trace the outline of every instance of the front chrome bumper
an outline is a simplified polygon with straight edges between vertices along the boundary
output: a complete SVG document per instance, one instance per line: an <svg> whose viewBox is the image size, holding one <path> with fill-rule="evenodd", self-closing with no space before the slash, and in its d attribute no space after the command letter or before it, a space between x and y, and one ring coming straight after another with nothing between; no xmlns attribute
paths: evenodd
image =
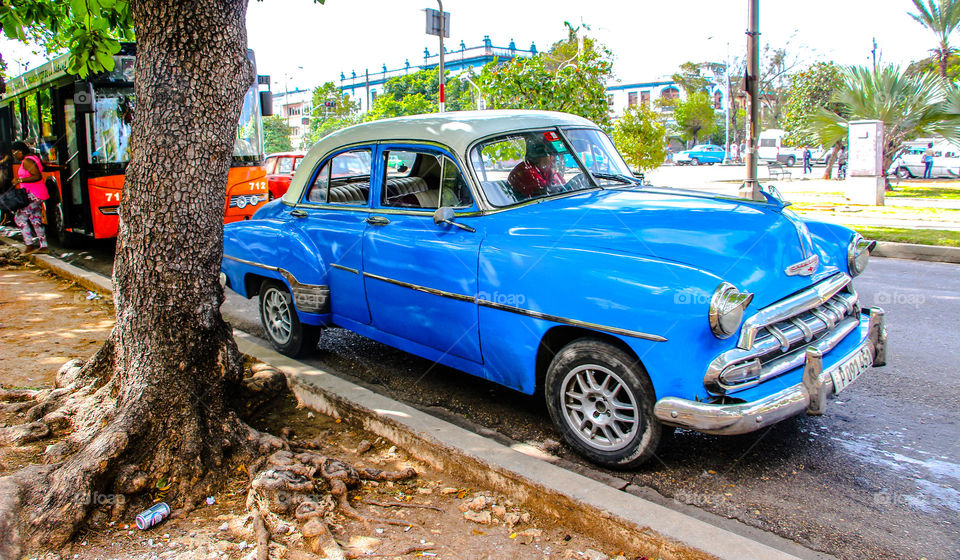
<svg viewBox="0 0 960 560"><path fill-rule="evenodd" d="M673 397L662 398L656 402L654 409L655 416L663 423L711 434L724 435L733 435L751 432L773 424L789 417L804 413L818 415L823 413L827 395L834 392L832 376L823 367L823 352L815 343L806 349L802 382L757 401L733 404L712 404ZM874 367L885 365L886 351L886 335L883 309L871 308L863 312L869 315L869 325L866 339L837 363L843 363L868 346L872 354Z"/></svg>

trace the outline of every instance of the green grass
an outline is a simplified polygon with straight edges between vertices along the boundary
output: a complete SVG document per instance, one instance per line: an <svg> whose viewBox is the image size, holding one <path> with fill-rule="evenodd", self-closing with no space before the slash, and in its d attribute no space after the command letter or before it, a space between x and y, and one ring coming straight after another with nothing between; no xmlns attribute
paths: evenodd
<svg viewBox="0 0 960 560"><path fill-rule="evenodd" d="M926 186L894 186L894 190L885 193L885 197L922 198L956 200L960 200L960 187L956 187L938 186L934 187Z"/></svg>
<svg viewBox="0 0 960 560"><path fill-rule="evenodd" d="M941 246L960 247L960 231L948 230L922 229L892 228L884 227L848 226L862 234L865 238L873 240Z"/></svg>

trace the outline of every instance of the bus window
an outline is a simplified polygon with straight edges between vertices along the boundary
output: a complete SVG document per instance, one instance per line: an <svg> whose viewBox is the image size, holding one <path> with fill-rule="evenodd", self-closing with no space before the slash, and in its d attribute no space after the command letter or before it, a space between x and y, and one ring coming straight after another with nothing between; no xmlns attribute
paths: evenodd
<svg viewBox="0 0 960 560"><path fill-rule="evenodd" d="M129 161L129 146L135 101L132 87L121 87L119 88L101 88L95 91L95 111L93 115L93 134L92 143L88 129L89 162L97 164L120 164Z"/></svg>
<svg viewBox="0 0 960 560"><path fill-rule="evenodd" d="M262 135L258 99L257 87L255 83L245 94L233 156L234 161L257 164L262 160Z"/></svg>
<svg viewBox="0 0 960 560"><path fill-rule="evenodd" d="M22 117L21 108L22 100L15 100L10 104L13 128L12 133L12 139L15 141L23 138L22 123Z"/></svg>
<svg viewBox="0 0 960 560"><path fill-rule="evenodd" d="M36 93L30 93L24 98L25 106L25 116L26 132L25 139L30 141L35 146L39 145L39 139L41 138L39 120L39 112L37 104L37 98Z"/></svg>
<svg viewBox="0 0 960 560"><path fill-rule="evenodd" d="M51 92L49 89L41 89L38 93L40 120L40 133L41 137L36 146L38 152L44 163L51 163L56 161L56 149L55 145L56 139L53 133L53 124Z"/></svg>

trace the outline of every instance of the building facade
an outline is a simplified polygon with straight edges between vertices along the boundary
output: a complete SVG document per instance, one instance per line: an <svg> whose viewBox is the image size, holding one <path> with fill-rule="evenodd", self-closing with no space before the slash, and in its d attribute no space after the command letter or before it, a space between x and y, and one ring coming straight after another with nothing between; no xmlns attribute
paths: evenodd
<svg viewBox="0 0 960 560"><path fill-rule="evenodd" d="M381 70L372 72L368 68L360 72L352 71L349 76L341 72L339 89L360 104L360 112L367 112L382 91L385 83L392 78L399 77L422 70L433 70L439 66L439 53L431 54L429 48L425 48L422 64L412 66L408 58L403 67L391 70L383 63ZM512 39L507 47L495 47L488 35L483 37L482 45L468 48L462 40L458 49L445 48L444 61L445 71L455 75L471 70L478 72L485 65L495 60L508 61L518 57L528 57L537 54L536 46L532 42L528 50L518 49Z"/></svg>
<svg viewBox="0 0 960 560"><path fill-rule="evenodd" d="M281 117L291 129L290 136L292 145L296 150L303 147L303 139L309 128L309 121L312 110L312 90L295 89L276 92L272 92L274 115Z"/></svg>

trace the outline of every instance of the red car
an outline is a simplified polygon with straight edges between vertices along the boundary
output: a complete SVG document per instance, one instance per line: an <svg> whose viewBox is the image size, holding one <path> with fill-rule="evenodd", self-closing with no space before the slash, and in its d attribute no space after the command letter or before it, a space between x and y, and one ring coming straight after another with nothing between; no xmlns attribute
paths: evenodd
<svg viewBox="0 0 960 560"><path fill-rule="evenodd" d="M269 200L282 197L288 189L295 170L304 156L304 152L286 152L271 154L266 157L265 166L268 180Z"/></svg>

